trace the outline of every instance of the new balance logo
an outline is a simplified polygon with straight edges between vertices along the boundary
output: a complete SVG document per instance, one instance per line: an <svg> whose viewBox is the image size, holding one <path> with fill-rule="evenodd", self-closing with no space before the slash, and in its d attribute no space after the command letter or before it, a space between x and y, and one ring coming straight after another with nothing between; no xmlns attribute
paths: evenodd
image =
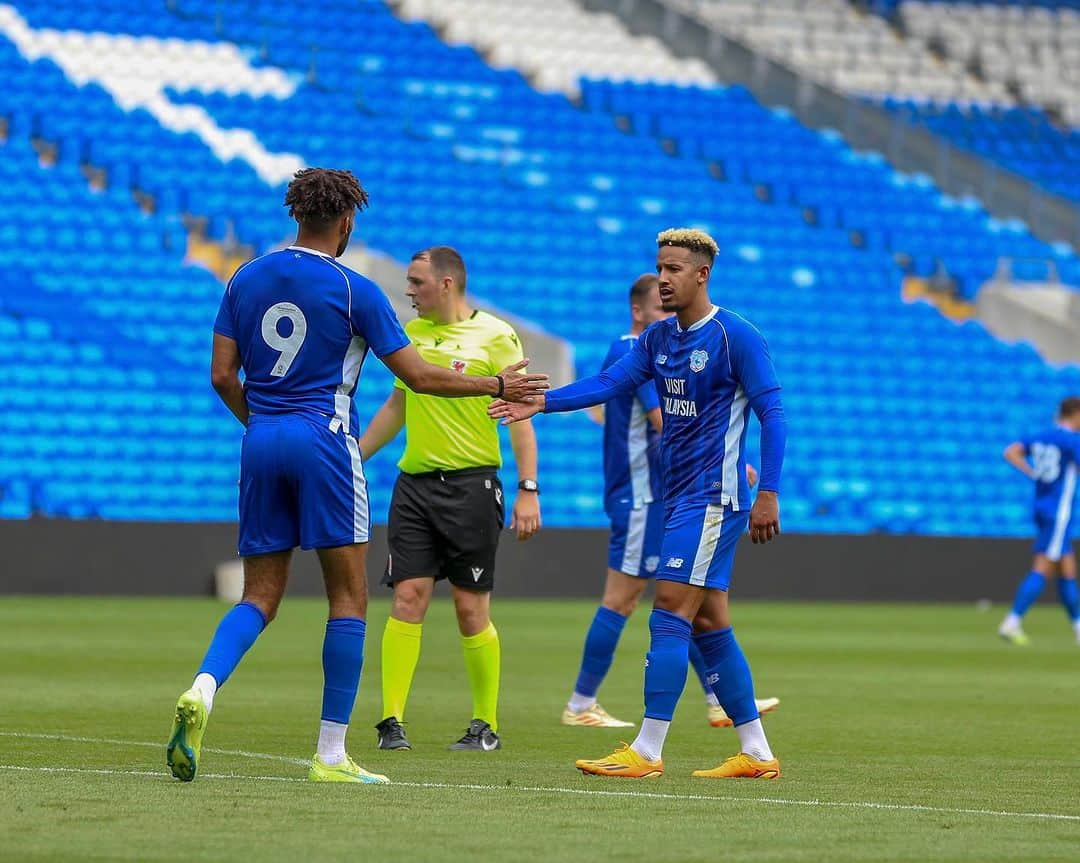
<svg viewBox="0 0 1080 863"><path fill-rule="evenodd" d="M470 569L474 582L478 582L484 571L484 568L480 567L471 567Z"/></svg>
<svg viewBox="0 0 1080 863"><path fill-rule="evenodd" d="M671 557L666 561L666 566L670 568L677 569L683 567L684 559L676 557Z"/></svg>
<svg viewBox="0 0 1080 863"><path fill-rule="evenodd" d="M715 685L719 680L719 675L715 673L708 675L706 679L707 683L711 686Z"/></svg>

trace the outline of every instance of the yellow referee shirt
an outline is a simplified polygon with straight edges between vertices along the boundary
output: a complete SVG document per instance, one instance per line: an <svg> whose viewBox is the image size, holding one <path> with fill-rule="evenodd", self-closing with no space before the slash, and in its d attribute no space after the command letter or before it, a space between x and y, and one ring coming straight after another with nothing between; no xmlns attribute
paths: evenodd
<svg viewBox="0 0 1080 863"><path fill-rule="evenodd" d="M496 423L487 414L488 397L449 398L415 393L399 380L394 384L405 391L405 414L406 444L403 456L398 465L403 472L411 474L502 464ZM476 309L469 318L458 323L440 324L419 317L406 324L405 331L425 361L469 375L491 376L523 358L521 343L512 326L485 312Z"/></svg>

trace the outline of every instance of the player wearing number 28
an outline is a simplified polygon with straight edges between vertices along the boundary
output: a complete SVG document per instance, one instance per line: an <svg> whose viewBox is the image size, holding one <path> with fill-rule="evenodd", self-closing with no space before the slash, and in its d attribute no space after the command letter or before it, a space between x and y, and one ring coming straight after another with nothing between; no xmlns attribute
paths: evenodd
<svg viewBox="0 0 1080 863"><path fill-rule="evenodd" d="M345 754L345 736L359 682L366 625L366 556L369 528L368 501L353 400L362 364L369 350L415 391L450 396L499 396L520 401L547 389L546 376L520 374L524 361L490 376L466 376L424 361L407 338L388 301L373 282L335 262L347 247L357 211L367 205L366 193L351 172L313 168L297 171L284 198L299 226L295 245L245 263L229 281L214 328L211 379L220 398L246 428L241 451L238 549L244 565L243 600L222 618L191 687L178 699L166 755L174 777L190 782L198 771L203 733L217 692L276 613L285 589L293 548L317 549L330 605L322 652L324 679L320 733L309 776L314 781L385 783L387 778L362 770Z"/></svg>
<svg viewBox="0 0 1080 863"><path fill-rule="evenodd" d="M1076 639L1080 643L1080 593L1077 586L1075 557L1072 550L1077 479L1080 468L1080 396L1063 399L1058 410L1057 425L1040 433L1025 437L1008 445L1003 458L1034 482L1033 512L1036 531L1032 569L1018 587L1012 609L999 628L999 635L1020 647L1029 643L1020 623L1028 608L1038 599L1049 576L1056 572L1059 598L1071 621Z"/></svg>
<svg viewBox="0 0 1080 863"><path fill-rule="evenodd" d="M663 417L660 445L665 514L645 670L645 717L634 742L600 759L577 760L577 767L587 774L644 779L663 774L662 748L687 675L689 643L692 638L702 654L715 695L736 727L742 751L715 768L694 772L702 778L777 778L781 771L767 741L756 704L749 666L733 634L728 605L728 591L737 541L749 525L753 542L770 542L779 532L778 488L787 429L776 374L763 336L745 318L712 304L707 288L718 247L712 238L698 229L674 229L658 235L657 270L661 308L676 315L649 325L624 356L600 373L553 391L528 405L493 402L489 414L514 423L537 413L575 410L611 400L652 380L658 389ZM761 467L758 498L752 504L745 472L745 438L751 409L761 422Z"/></svg>

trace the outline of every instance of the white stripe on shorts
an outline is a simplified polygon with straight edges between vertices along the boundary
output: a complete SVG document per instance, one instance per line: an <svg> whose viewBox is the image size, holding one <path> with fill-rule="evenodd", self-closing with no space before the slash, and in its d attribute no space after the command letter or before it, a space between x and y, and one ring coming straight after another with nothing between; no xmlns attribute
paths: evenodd
<svg viewBox="0 0 1080 863"><path fill-rule="evenodd" d="M1066 530L1071 518L1077 476L1076 465L1070 463L1066 469L1060 501L1056 512L1054 528L1046 555L1051 561L1058 561L1063 555Z"/></svg>
<svg viewBox="0 0 1080 863"><path fill-rule="evenodd" d="M628 518L628 526L623 558L619 570L625 574L636 576L640 573L648 511L648 506L643 506L635 509L631 509Z"/></svg>
<svg viewBox="0 0 1080 863"><path fill-rule="evenodd" d="M723 526L724 506L716 504L708 504L704 513L701 536L695 557L689 584L700 586L705 584L718 542L722 534Z"/></svg>
<svg viewBox="0 0 1080 863"><path fill-rule="evenodd" d="M351 461L353 486L353 515L354 543L363 543L369 541L369 507L366 480L363 470L362 460L357 440L350 435L345 435L346 445L348 449Z"/></svg>

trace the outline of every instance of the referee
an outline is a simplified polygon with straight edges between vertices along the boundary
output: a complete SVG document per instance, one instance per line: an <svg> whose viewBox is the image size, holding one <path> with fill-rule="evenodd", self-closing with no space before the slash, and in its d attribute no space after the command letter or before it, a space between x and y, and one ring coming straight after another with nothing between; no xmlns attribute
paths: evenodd
<svg viewBox="0 0 1080 863"><path fill-rule="evenodd" d="M379 749L411 749L401 724L420 650L423 620L439 578L450 582L473 699L473 717L465 734L449 749L487 751L500 748L496 711L501 667L498 634L489 617L497 545L504 522L504 496L497 472L501 462L497 425L487 416L488 398L447 399L415 393L399 380L359 441L362 455L367 460L406 427L406 444L392 498L389 519L389 556L384 582L393 588L392 609L382 639L383 719L377 724ZM470 307L466 298L466 268L458 251L444 245L415 253L407 272L407 293L419 316L404 327L407 335L425 360L467 375L489 375L522 359L522 348L513 327L489 314ZM518 469L518 491L510 525L520 541L530 538L540 528L536 438L530 422L510 426L511 443Z"/></svg>

